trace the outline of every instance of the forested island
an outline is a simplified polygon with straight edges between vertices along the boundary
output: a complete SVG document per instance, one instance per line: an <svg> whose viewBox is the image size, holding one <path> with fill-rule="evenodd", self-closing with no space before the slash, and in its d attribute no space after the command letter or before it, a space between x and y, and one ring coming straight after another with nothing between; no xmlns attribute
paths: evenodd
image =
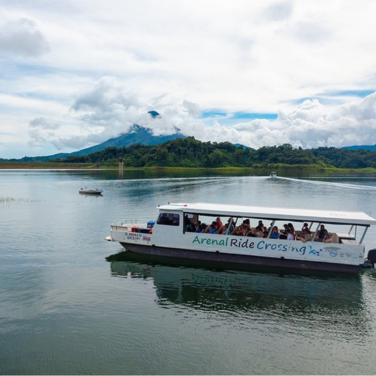
<svg viewBox="0 0 376 376"><path fill-rule="evenodd" d="M331 147L322 147L315 149L294 148L289 143L280 146L262 147L257 150L240 145L235 145L229 142L202 142L190 137L177 139L160 144L151 146L136 144L126 147L110 147L102 151L84 156L69 156L64 159L58 159L50 162L71 163L87 163L111 166L117 166L120 160L126 167L185 167L208 168L231 167L266 167L276 165L288 165L292 166L303 165L315 165L319 167L330 167L355 169L366 168L376 168L376 151L362 149L358 150L342 149Z"/></svg>

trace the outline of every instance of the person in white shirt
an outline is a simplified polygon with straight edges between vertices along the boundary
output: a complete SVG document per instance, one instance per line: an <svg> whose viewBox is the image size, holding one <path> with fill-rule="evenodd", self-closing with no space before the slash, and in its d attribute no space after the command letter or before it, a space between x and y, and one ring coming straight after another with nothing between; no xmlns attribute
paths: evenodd
<svg viewBox="0 0 376 376"><path fill-rule="evenodd" d="M294 240L294 237L290 228L287 228L286 232L287 234L287 240Z"/></svg>

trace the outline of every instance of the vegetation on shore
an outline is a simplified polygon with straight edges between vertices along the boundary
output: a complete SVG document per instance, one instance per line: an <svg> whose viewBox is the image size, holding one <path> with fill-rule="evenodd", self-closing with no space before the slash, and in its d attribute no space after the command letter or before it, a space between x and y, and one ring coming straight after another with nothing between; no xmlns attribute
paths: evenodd
<svg viewBox="0 0 376 376"><path fill-rule="evenodd" d="M91 163L73 163L49 162L30 162L4 161L0 161L0 169L92 169L96 166Z"/></svg>
<svg viewBox="0 0 376 376"><path fill-rule="evenodd" d="M289 143L280 146L262 147L257 150L239 145L239 146L226 142L219 143L213 142L202 142L190 137L172 140L164 143L151 146L136 144L126 147L110 147L104 150L83 156L69 156L63 159L58 159L47 162L20 162L0 161L0 168L33 168L62 169L79 168L88 169L97 167L104 168L117 168L120 160L126 168L152 168L239 169L250 169L255 170L266 169L304 171L312 170L338 171L338 169L345 171L372 172L376 169L376 151L360 149L361 150L342 149L322 147L314 149L293 148Z"/></svg>

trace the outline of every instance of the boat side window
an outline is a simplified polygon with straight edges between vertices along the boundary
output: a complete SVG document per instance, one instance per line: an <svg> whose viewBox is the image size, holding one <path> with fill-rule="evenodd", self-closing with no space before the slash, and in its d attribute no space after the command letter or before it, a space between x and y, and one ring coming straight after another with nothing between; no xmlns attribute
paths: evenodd
<svg viewBox="0 0 376 376"><path fill-rule="evenodd" d="M162 225L168 225L175 226L179 226L180 220L180 215L176 213L161 213L158 218L157 223L157 224Z"/></svg>

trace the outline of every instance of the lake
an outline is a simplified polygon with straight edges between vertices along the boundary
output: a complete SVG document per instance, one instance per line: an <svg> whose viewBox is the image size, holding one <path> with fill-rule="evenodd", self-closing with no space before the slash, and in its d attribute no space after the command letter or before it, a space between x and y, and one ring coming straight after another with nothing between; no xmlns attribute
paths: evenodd
<svg viewBox="0 0 376 376"><path fill-rule="evenodd" d="M328 276L278 271L238 270L221 270L195 265L182 265L175 262L150 262L138 256L125 254L120 244L104 241L110 230L110 224L124 220L150 221L156 219L157 205L169 202L203 202L251 205L361 211L376 217L376 178L372 176L288 176L273 180L265 176L236 176L220 175L216 172L196 174L136 171L98 170L0 170L0 374L374 374L376 354L376 271L366 270L355 276ZM370 228L365 239L367 250L376 247L376 228ZM103 196L79 195L79 188L103 188Z"/></svg>

